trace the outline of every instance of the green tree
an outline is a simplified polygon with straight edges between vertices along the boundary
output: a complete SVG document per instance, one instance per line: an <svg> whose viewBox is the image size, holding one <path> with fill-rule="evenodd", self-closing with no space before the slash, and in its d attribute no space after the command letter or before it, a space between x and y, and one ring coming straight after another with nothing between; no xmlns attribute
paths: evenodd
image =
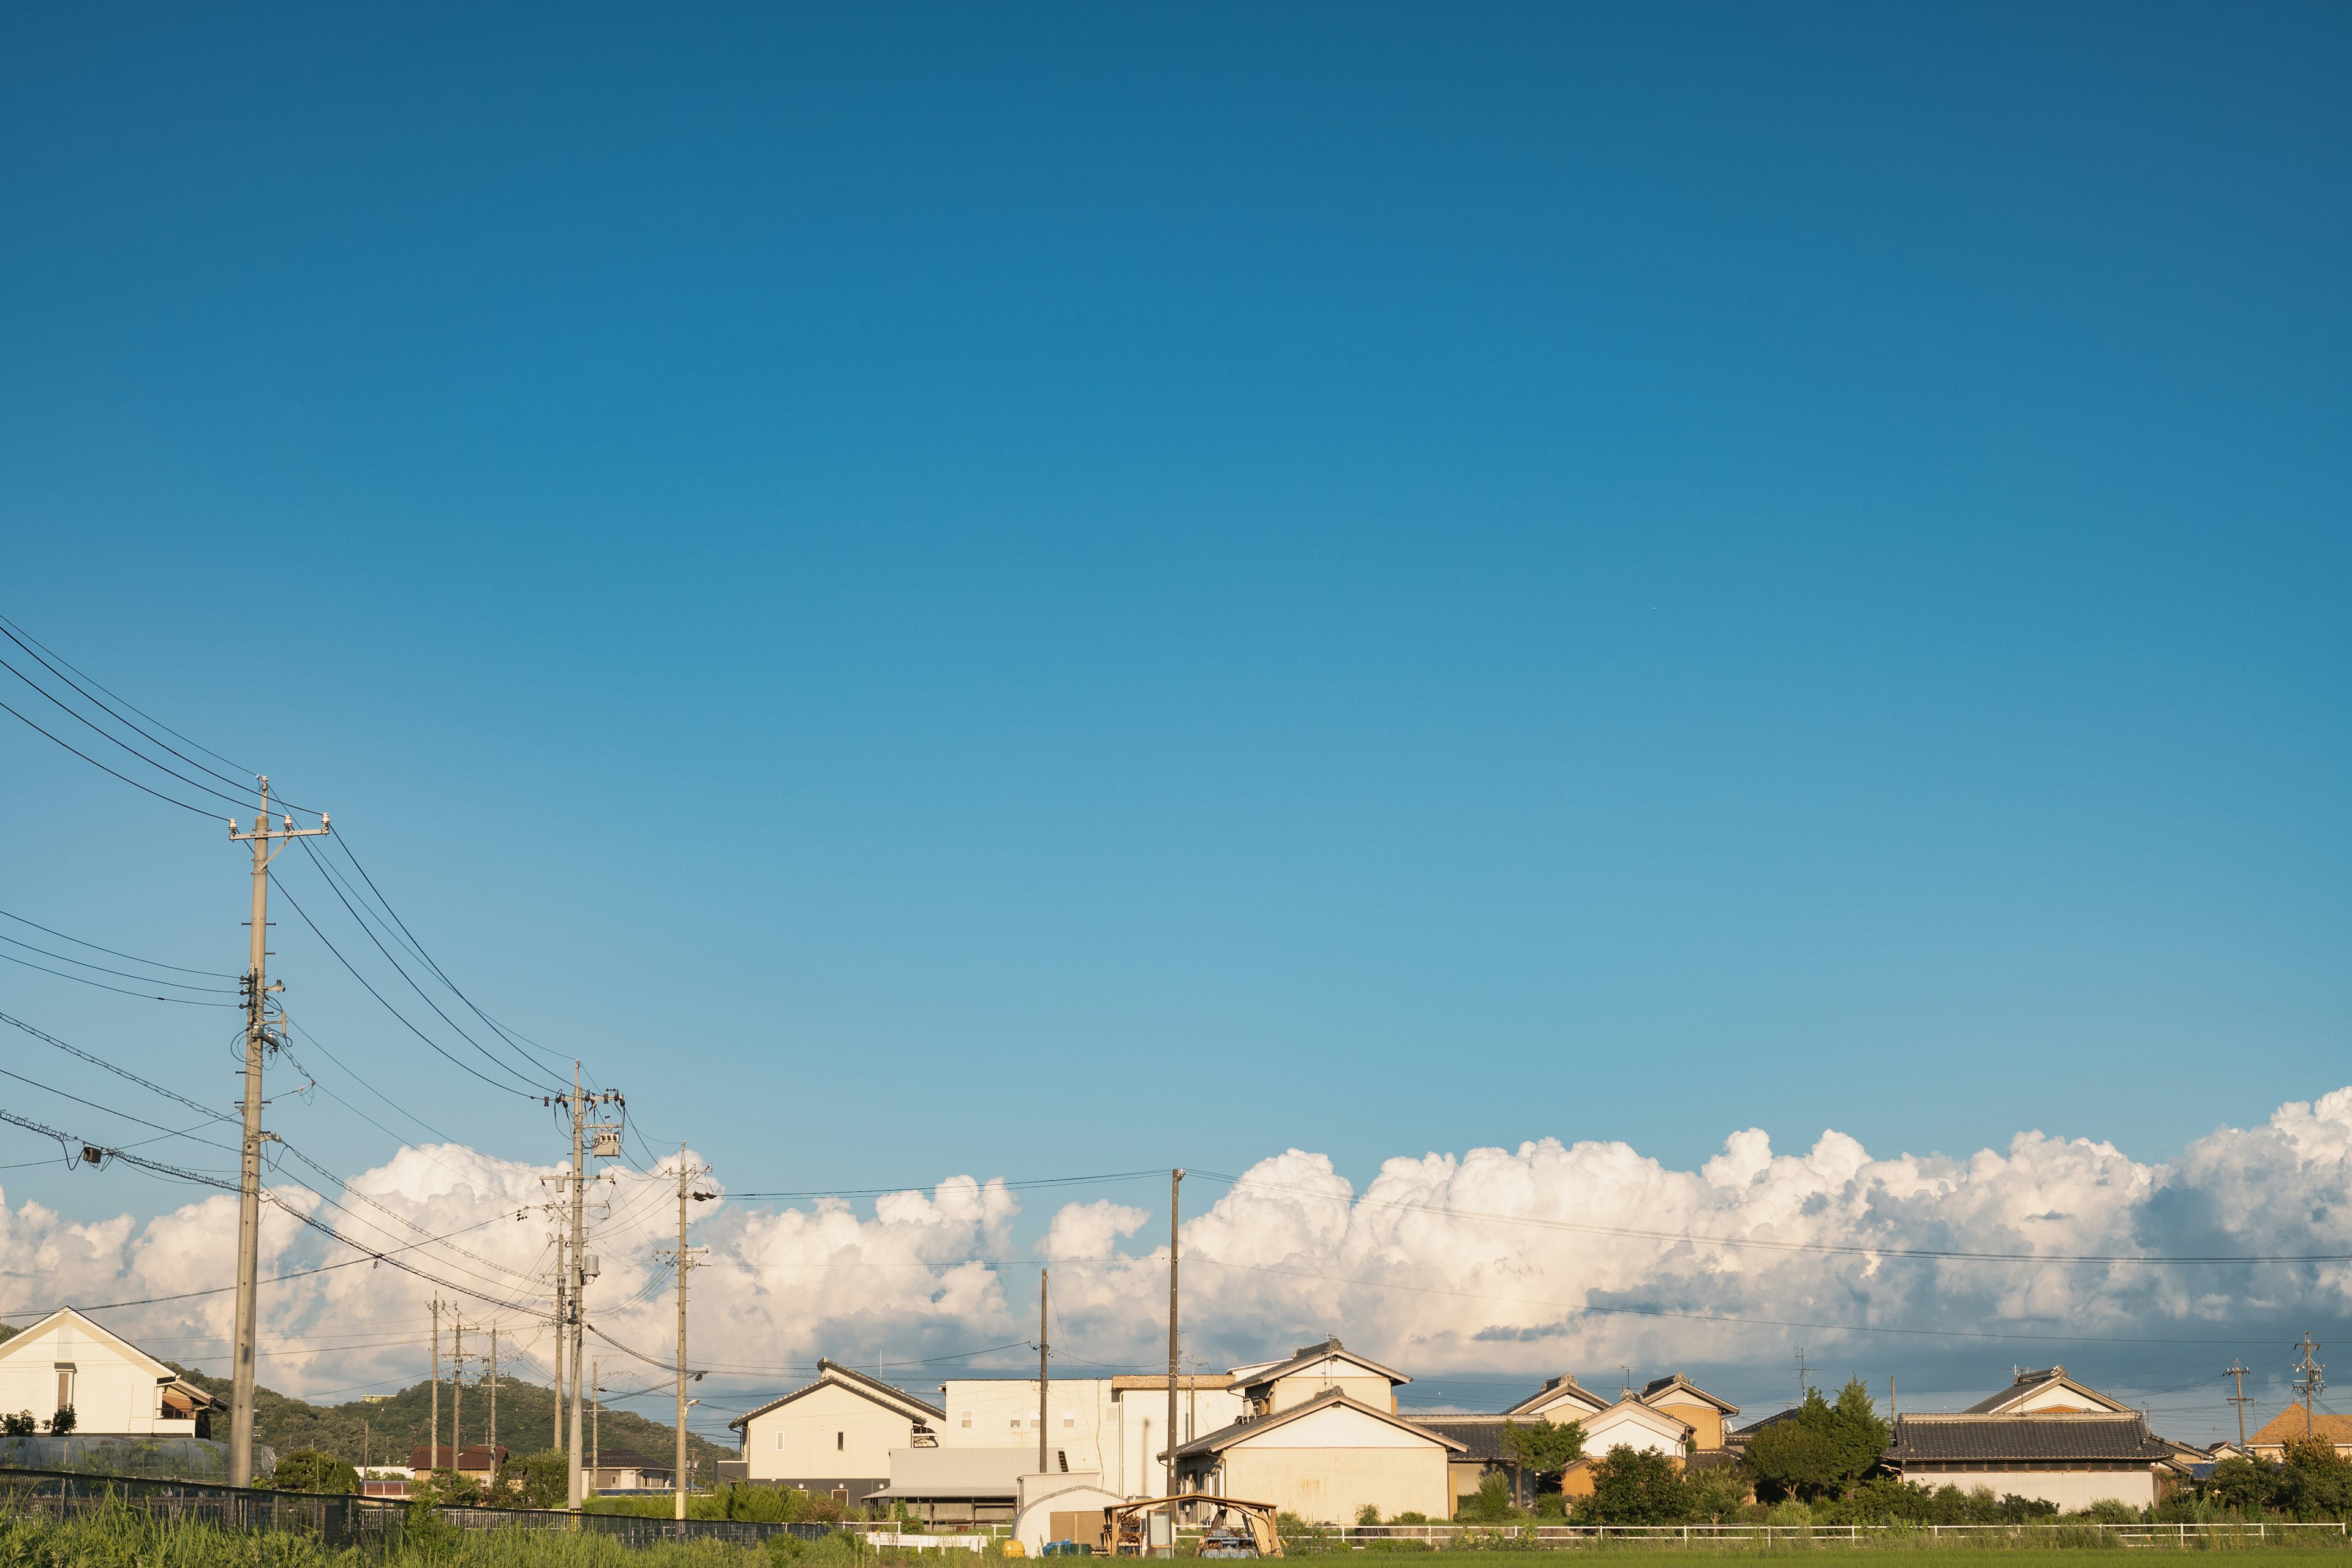
<svg viewBox="0 0 2352 1568"><path fill-rule="evenodd" d="M1688 1518L1689 1501L1685 1484L1674 1458L1655 1451L1618 1445L1591 1468L1594 1491L1578 1503L1571 1517L1579 1523L1622 1524L1679 1523Z"/></svg>
<svg viewBox="0 0 2352 1568"><path fill-rule="evenodd" d="M2352 1512L2352 1468L2338 1455L2330 1438L2316 1436L2286 1444L2282 1465L2274 1471L2270 1505L2297 1520L2310 1521L2341 1519Z"/></svg>
<svg viewBox="0 0 2352 1568"><path fill-rule="evenodd" d="M55 1436L65 1436L74 1431L77 1425L77 1415L74 1406L69 1404L57 1407L48 1426L48 1431Z"/></svg>
<svg viewBox="0 0 2352 1568"><path fill-rule="evenodd" d="M299 1449L280 1457L269 1484L276 1489L347 1495L358 1492L359 1479L355 1468L331 1455L313 1449Z"/></svg>
<svg viewBox="0 0 2352 1568"><path fill-rule="evenodd" d="M1878 1465L1892 1436L1887 1424L1878 1416L1867 1388L1857 1379L1849 1379L1832 1406L1812 1389L1791 1418L1763 1428L1750 1436L1744 1461L1760 1499L1769 1501L1792 1497L1806 1500L1844 1497Z"/></svg>
<svg viewBox="0 0 2352 1568"><path fill-rule="evenodd" d="M1559 1489L1564 1472L1584 1456L1585 1433L1580 1422L1572 1420L1558 1424L1540 1417L1526 1426L1507 1419L1501 1436L1502 1451L1535 1479L1537 1492Z"/></svg>
<svg viewBox="0 0 2352 1568"><path fill-rule="evenodd" d="M2231 1456L2217 1463L2208 1487L2211 1495L2226 1507L2242 1512L2256 1510L2268 1501L2273 1488L2273 1467L2244 1456Z"/></svg>
<svg viewBox="0 0 2352 1568"><path fill-rule="evenodd" d="M552 1448L528 1455L511 1456L499 1465L497 1473L498 1495L494 1501L530 1509L555 1509L563 1507L568 1500L568 1465L563 1452Z"/></svg>

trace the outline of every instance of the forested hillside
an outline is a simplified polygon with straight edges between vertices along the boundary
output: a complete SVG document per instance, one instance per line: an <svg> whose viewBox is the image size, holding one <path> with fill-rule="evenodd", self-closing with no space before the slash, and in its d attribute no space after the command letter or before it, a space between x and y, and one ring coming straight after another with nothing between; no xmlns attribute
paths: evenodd
<svg viewBox="0 0 2352 1568"><path fill-rule="evenodd" d="M424 1381L380 1399L320 1406L259 1387L256 1396L256 1440L284 1453L296 1448L318 1448L352 1463L405 1464L411 1448L426 1444L432 1401L431 1384ZM498 1440L520 1455L552 1447L554 1399L549 1387L501 1376L497 1392ZM674 1452L673 1426L608 1406L601 1415L602 1446L606 1449L627 1449L665 1459ZM463 1399L461 1441L468 1445L489 1441L490 1391L486 1384L468 1382ZM712 1461L735 1453L688 1432L688 1452L698 1479L713 1476ZM456 1407L451 1385L445 1380L440 1390L442 1441L450 1442ZM226 1400L230 1393L229 1380L181 1369L192 1383ZM591 1422L583 1412L583 1446L590 1442Z"/></svg>

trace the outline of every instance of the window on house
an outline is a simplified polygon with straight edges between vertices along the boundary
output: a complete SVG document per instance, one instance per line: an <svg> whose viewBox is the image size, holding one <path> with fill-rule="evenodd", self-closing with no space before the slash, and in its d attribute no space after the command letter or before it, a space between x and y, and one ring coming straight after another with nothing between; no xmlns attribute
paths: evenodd
<svg viewBox="0 0 2352 1568"><path fill-rule="evenodd" d="M969 1411L961 1415L961 1427L969 1429L972 1424L972 1416Z"/></svg>
<svg viewBox="0 0 2352 1568"><path fill-rule="evenodd" d="M775 1447L781 1451L785 1447L785 1434L782 1429L775 1434Z"/></svg>
<svg viewBox="0 0 2352 1568"><path fill-rule="evenodd" d="M845 1450L845 1432L836 1431L836 1451Z"/></svg>
<svg viewBox="0 0 2352 1568"><path fill-rule="evenodd" d="M70 1365L60 1364L56 1367L57 1378L57 1391L56 1408L61 1409L72 1405L74 1402L74 1368Z"/></svg>
<svg viewBox="0 0 2352 1568"><path fill-rule="evenodd" d="M1019 1429L1021 1426L1021 1422L1018 1416L1011 1419L1010 1426L1012 1429Z"/></svg>

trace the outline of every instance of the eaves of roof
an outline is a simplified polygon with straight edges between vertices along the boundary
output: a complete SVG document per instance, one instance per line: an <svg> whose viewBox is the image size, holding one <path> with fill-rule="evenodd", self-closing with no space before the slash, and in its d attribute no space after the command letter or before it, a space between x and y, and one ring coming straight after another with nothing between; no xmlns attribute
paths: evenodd
<svg viewBox="0 0 2352 1568"><path fill-rule="evenodd" d="M1416 1435L1422 1436L1456 1453L1467 1450L1465 1443L1391 1412L1370 1405L1335 1390L1273 1415L1239 1421L1179 1446L1175 1452L1177 1458L1219 1451L1307 1416L1335 1406L1343 1406Z"/></svg>

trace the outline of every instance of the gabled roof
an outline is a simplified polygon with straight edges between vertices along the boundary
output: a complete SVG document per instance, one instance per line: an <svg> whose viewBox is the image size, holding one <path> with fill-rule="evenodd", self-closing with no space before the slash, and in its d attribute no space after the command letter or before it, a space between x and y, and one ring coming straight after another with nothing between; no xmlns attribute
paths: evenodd
<svg viewBox="0 0 2352 1568"><path fill-rule="evenodd" d="M1965 1414L1987 1415L2010 1413L2013 1406L2047 1389L2060 1388L2084 1400L2094 1409L2117 1414L2127 1413L2131 1408L2068 1377L2063 1364L2049 1369L2016 1372L2011 1387L1967 1407Z"/></svg>
<svg viewBox="0 0 2352 1568"><path fill-rule="evenodd" d="M1692 1424L1664 1410L1644 1403L1638 1397L1628 1394L1585 1419L1583 1423L1588 1437L1587 1448L1598 1450L1602 1447L1598 1436L1605 1425L1612 1424L1611 1417L1631 1418L1637 1424L1672 1427L1671 1436L1688 1437L1696 1431Z"/></svg>
<svg viewBox="0 0 2352 1568"><path fill-rule="evenodd" d="M1896 1420L1895 1439L1885 1457L1891 1465L1925 1461L2056 1463L2078 1460L2133 1461L2155 1464L2172 1458L2172 1446L2150 1436L2140 1414L1996 1415L1967 1413L1902 1415Z"/></svg>
<svg viewBox="0 0 2352 1568"><path fill-rule="evenodd" d="M69 1326L77 1332L109 1345L127 1359L142 1364L159 1383L178 1378L176 1369L112 1332L70 1307L58 1309L0 1343L0 1361L23 1352L52 1329Z"/></svg>
<svg viewBox="0 0 2352 1568"><path fill-rule="evenodd" d="M1570 1373L1547 1380L1537 1392L1505 1409L1505 1415L1519 1415L1538 1410L1564 1397L1579 1400L1593 1411L1604 1408L1612 1402L1606 1396L1582 1387Z"/></svg>
<svg viewBox="0 0 2352 1568"><path fill-rule="evenodd" d="M1739 1408L1692 1384L1680 1372L1667 1376L1652 1380L1644 1385L1641 1396L1643 1403L1655 1405L1667 1395L1678 1394L1712 1406L1726 1415L1737 1415Z"/></svg>
<svg viewBox="0 0 2352 1568"><path fill-rule="evenodd" d="M2305 1436L2305 1413L2301 1407L2291 1405L2247 1438L2247 1447L2279 1445L2301 1439ZM2352 1415L2315 1411L2311 1415L2311 1434L2341 1445L2352 1444Z"/></svg>
<svg viewBox="0 0 2352 1568"><path fill-rule="evenodd" d="M1271 1415L1239 1421L1177 1447L1176 1457L1219 1452L1293 1422L1330 1408L1344 1407L1428 1439L1455 1452L1467 1451L1465 1443L1384 1409L1369 1405L1335 1389Z"/></svg>
<svg viewBox="0 0 2352 1568"><path fill-rule="evenodd" d="M1330 1337L1320 1343L1299 1348L1289 1360L1248 1372L1227 1385L1229 1391L1234 1392L1279 1379L1333 1357L1355 1363L1373 1374L1386 1377L1393 1386L1411 1382L1411 1378L1344 1348L1338 1337Z"/></svg>
<svg viewBox="0 0 2352 1568"><path fill-rule="evenodd" d="M945 1412L896 1387L848 1367L820 1358L818 1379L733 1419L728 1424L730 1429L742 1429L751 1421L829 1385L839 1386L861 1395L898 1414L914 1420L945 1420Z"/></svg>

